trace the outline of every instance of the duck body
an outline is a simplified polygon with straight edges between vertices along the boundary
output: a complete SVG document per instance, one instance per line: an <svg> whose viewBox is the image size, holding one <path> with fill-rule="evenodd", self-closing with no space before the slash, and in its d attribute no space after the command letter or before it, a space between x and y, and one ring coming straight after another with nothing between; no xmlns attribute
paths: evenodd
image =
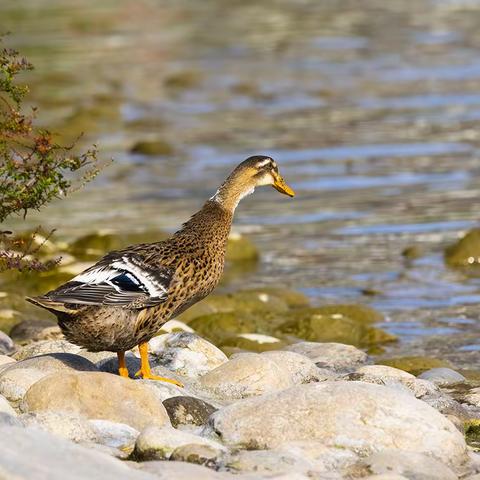
<svg viewBox="0 0 480 480"><path fill-rule="evenodd" d="M135 245L108 254L87 270L67 283L41 297L30 299L33 303L39 304L56 314L61 330L68 340L91 351L125 351L152 338L169 319L179 314L209 294L219 282L223 271L226 246L233 215L217 202L210 200L172 237L162 242Z"/></svg>
<svg viewBox="0 0 480 480"><path fill-rule="evenodd" d="M56 315L61 329L68 340L91 351L117 351L120 375L129 377L125 361L125 352L138 345L141 358L141 369L137 374L145 378L177 382L152 375L150 369L148 357L148 342L171 317L177 315L208 295L219 282L224 266L226 247L234 212L240 200L245 196L253 192L256 186L271 185L279 191L290 196L295 195L279 174L277 165L270 157L256 156L247 159L238 166L218 189L214 196L169 239L157 243L135 245L108 253L94 265L64 284L42 296L26 299L32 303L48 310Z"/></svg>

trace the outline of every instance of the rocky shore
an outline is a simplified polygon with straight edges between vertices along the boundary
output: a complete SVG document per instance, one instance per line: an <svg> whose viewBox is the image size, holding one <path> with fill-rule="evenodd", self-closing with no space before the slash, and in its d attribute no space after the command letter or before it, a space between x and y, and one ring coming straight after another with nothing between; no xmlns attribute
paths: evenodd
<svg viewBox="0 0 480 480"><path fill-rule="evenodd" d="M162 334L151 341L151 359L155 373L180 380L186 387L141 379L129 380L116 375L116 356L111 353L89 353L65 341L55 326L35 332L35 339L16 344L6 335L2 336L0 363L0 478L31 479L192 479L314 479L327 480L364 478L373 480L430 479L480 479L480 455L466 443L466 436L474 439L480 420L480 389L458 372L444 367L430 369L417 376L394 367L374 364L367 354L353 346L339 343L301 342L259 353L239 352L227 357L221 350L191 331L179 331ZM128 353L128 366L132 377L139 364L137 352ZM185 324L175 322L176 329L192 330Z"/></svg>

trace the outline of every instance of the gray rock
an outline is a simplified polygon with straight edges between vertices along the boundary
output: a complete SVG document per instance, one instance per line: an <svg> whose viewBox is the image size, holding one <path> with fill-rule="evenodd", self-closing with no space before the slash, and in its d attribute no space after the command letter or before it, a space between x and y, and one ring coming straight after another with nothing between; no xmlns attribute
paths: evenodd
<svg viewBox="0 0 480 480"><path fill-rule="evenodd" d="M210 415L216 411L217 409L208 403L195 397L183 396L178 396L164 400L163 402L171 421L172 426L176 428L180 425L192 425L201 426L206 424Z"/></svg>
<svg viewBox="0 0 480 480"><path fill-rule="evenodd" d="M325 375L325 371L318 368L314 362L305 356L295 352L289 351L282 351L267 351L260 354L266 357L276 363L280 368L289 373L294 384L302 384L327 380L332 379L333 375Z"/></svg>
<svg viewBox="0 0 480 480"><path fill-rule="evenodd" d="M311 359L318 367L342 371L343 370L350 370L366 363L368 358L367 354L353 346L337 343L300 342L285 347L285 350L292 351L303 355Z"/></svg>
<svg viewBox="0 0 480 480"><path fill-rule="evenodd" d="M53 373L36 383L28 390L21 405L22 411L35 412L50 410L77 413L91 419L102 419L120 423L124 423L138 430L142 429L148 425L162 426L166 424L170 425L168 415L161 401L156 397L152 391L141 382L132 380L102 372Z"/></svg>
<svg viewBox="0 0 480 480"><path fill-rule="evenodd" d="M222 351L212 344L194 333L186 332L179 332L160 335L150 340L149 344L150 352L154 359L155 363L181 375L192 378L196 378L218 367L229 360Z"/></svg>
<svg viewBox="0 0 480 480"><path fill-rule="evenodd" d="M456 480L458 477L453 471L438 460L417 452L394 450L386 450L374 453L361 462L369 472L379 475L392 474L400 475L417 480Z"/></svg>
<svg viewBox="0 0 480 480"><path fill-rule="evenodd" d="M89 424L95 433L95 442L109 447L118 448L116 449L123 448L130 446L134 446L136 440L140 433L139 431L128 425L121 423L114 422L106 420L100 420L88 420Z"/></svg>
<svg viewBox="0 0 480 480"><path fill-rule="evenodd" d="M73 354L65 353L53 353L30 358L7 365L0 373L0 394L4 395L9 401L18 404L23 398L29 388L38 381L48 375L54 372L91 371L96 371L95 365L82 357Z"/></svg>
<svg viewBox="0 0 480 480"><path fill-rule="evenodd" d="M215 441L186 432L169 427L158 428L152 426L144 429L136 440L134 454L135 458L139 460L168 460L171 456L174 450L185 445L206 445L216 450L219 454L226 449Z"/></svg>
<svg viewBox="0 0 480 480"><path fill-rule="evenodd" d="M37 429L10 427L1 427L0 428L0 478L4 479L27 480L66 480L83 480L87 478L93 480L159 480L156 476L137 470L128 467L125 463L91 449L80 446L66 440Z"/></svg>
<svg viewBox="0 0 480 480"><path fill-rule="evenodd" d="M442 368L434 368L426 371L419 375L418 378L430 381L436 385L441 386L446 386L466 382L466 378L462 375L454 370L449 368L444 367Z"/></svg>
<svg viewBox="0 0 480 480"><path fill-rule="evenodd" d="M32 357L46 354L59 353L67 353L78 354L82 348L65 340L44 340L46 341L41 341L30 343L19 349L12 357L19 361Z"/></svg>
<svg viewBox="0 0 480 480"><path fill-rule="evenodd" d="M253 353L243 353L237 355L227 362L206 374L199 379L199 387L215 397L226 400L230 400L243 398L260 395L264 393L285 389L293 385L293 381L290 374L281 368L273 361L266 356Z"/></svg>
<svg viewBox="0 0 480 480"><path fill-rule="evenodd" d="M9 426L23 427L23 424L15 414L15 416L4 412L0 412L0 427Z"/></svg>
<svg viewBox="0 0 480 480"><path fill-rule="evenodd" d="M22 343L31 340L36 335L44 329L50 327L54 325L53 321L45 320L23 320L12 327L10 334L11 338L18 343Z"/></svg>
<svg viewBox="0 0 480 480"><path fill-rule="evenodd" d="M433 456L450 465L460 464L466 457L466 445L463 437L451 422L431 407L410 395L386 387L360 382L347 382L339 381L297 386L283 391L238 401L213 413L209 423L210 429L227 445L250 449L273 449L292 441L317 441L328 447L341 448L365 455L383 449L408 449Z"/></svg>
<svg viewBox="0 0 480 480"><path fill-rule="evenodd" d="M95 442L97 438L96 433L90 425L85 417L81 415L69 412L48 411L23 414L19 418L26 427L34 427L39 428L52 434L75 442Z"/></svg>
<svg viewBox="0 0 480 480"><path fill-rule="evenodd" d="M13 353L16 349L15 345L12 339L4 332L0 330L0 353L6 355Z"/></svg>

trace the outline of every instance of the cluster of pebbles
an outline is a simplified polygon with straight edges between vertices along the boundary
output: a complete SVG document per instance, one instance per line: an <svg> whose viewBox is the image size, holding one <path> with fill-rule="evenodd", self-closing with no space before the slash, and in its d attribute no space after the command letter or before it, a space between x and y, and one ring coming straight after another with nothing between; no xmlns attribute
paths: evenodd
<svg viewBox="0 0 480 480"><path fill-rule="evenodd" d="M237 353L228 358L222 351L193 332L172 332L155 337L150 343L153 373L182 381L184 388L158 381L123 378L116 374L117 358L110 352L91 353L65 341L56 327L48 327L22 346L17 345L4 333L0 340L0 433L0 477L20 479L181 479L349 479L364 478L373 480L432 479L480 479L480 456L465 442L465 426L475 427L480 421L480 392L460 374L448 368L433 368L418 377L390 366L375 365L363 351L347 344L302 342L261 353ZM138 351L127 353L127 363L132 378L139 367Z"/></svg>

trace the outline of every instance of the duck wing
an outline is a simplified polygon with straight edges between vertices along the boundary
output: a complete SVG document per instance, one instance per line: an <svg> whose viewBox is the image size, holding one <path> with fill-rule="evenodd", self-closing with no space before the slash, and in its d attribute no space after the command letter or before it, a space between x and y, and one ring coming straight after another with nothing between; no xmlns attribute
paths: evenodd
<svg viewBox="0 0 480 480"><path fill-rule="evenodd" d="M111 252L97 263L63 285L41 297L35 298L39 302L42 298L51 302L68 304L110 306L128 308L144 308L156 305L165 301L168 296L168 291L174 272L170 269L161 265L153 265L145 261L139 254L122 252Z"/></svg>

